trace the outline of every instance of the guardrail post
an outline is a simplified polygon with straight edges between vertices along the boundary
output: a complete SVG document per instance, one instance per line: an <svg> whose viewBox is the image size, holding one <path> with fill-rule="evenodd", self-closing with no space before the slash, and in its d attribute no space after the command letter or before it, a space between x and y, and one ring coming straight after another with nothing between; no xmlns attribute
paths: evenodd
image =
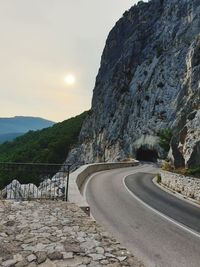
<svg viewBox="0 0 200 267"><path fill-rule="evenodd" d="M65 201L68 201L68 196L69 182L69 177L70 167L68 164L67 169L66 183L65 190Z"/></svg>

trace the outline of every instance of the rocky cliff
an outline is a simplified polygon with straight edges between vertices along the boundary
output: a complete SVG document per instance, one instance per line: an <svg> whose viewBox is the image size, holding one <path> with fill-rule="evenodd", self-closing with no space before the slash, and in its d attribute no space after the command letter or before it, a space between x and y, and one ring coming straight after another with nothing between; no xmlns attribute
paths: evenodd
<svg viewBox="0 0 200 267"><path fill-rule="evenodd" d="M129 157L163 157L167 155L159 145L158 133L162 129L171 128L173 132L172 142L170 155L176 166L185 165L193 166L200 164L200 14L200 0L153 0L146 3L141 1L126 12L111 31L106 42L101 61L101 65L97 77L93 95L91 111L82 128L78 147L72 151L67 160L89 162L107 160L117 160Z"/></svg>

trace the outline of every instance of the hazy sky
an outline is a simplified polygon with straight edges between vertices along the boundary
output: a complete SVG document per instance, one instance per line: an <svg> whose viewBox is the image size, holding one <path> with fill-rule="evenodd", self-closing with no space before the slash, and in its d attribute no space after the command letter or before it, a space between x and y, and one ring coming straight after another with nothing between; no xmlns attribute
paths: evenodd
<svg viewBox="0 0 200 267"><path fill-rule="evenodd" d="M100 63L101 56L108 33L124 12L137 2L133 0L0 0L0 111L0 117L6 117L18 115L23 115L38 116L50 119L56 121L61 121L65 119L78 114L90 108L93 88ZM64 79L68 73L74 74L76 78L76 83L71 86L67 85Z"/></svg>

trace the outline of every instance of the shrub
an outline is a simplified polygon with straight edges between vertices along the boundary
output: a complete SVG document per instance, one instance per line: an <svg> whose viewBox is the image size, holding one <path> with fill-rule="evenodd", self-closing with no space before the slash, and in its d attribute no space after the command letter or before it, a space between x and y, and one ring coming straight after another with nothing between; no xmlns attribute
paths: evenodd
<svg viewBox="0 0 200 267"><path fill-rule="evenodd" d="M187 171L188 176L189 175L192 175L200 177L200 165L198 166L193 168L189 168Z"/></svg>
<svg viewBox="0 0 200 267"><path fill-rule="evenodd" d="M172 164L171 166L170 162L164 161L162 164L162 169L166 171L172 171L173 169Z"/></svg>
<svg viewBox="0 0 200 267"><path fill-rule="evenodd" d="M158 135L159 135L159 145L167 152L169 151L170 147L170 143L172 136L172 130L168 128L168 129L161 130Z"/></svg>
<svg viewBox="0 0 200 267"><path fill-rule="evenodd" d="M159 174L158 173L156 177L157 179L157 183L159 183L160 185L161 181L161 175Z"/></svg>

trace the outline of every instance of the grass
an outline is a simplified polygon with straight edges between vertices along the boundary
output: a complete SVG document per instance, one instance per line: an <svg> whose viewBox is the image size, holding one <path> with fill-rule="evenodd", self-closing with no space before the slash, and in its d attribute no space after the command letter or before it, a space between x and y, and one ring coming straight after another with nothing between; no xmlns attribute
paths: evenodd
<svg viewBox="0 0 200 267"><path fill-rule="evenodd" d="M156 177L157 179L157 183L160 184L162 180L161 177L160 173L159 175L158 173Z"/></svg>

